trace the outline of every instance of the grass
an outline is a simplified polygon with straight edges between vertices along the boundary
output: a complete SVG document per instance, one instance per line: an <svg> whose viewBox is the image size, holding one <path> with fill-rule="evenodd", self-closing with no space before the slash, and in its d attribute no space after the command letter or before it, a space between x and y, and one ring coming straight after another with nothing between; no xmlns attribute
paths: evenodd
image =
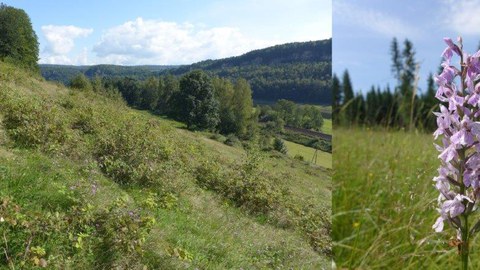
<svg viewBox="0 0 480 270"><path fill-rule="evenodd" d="M330 119L324 118L323 124L321 129L321 133L322 132L326 134L330 134L331 136L332 132L332 119Z"/></svg>
<svg viewBox="0 0 480 270"><path fill-rule="evenodd" d="M312 247L309 232L291 222L289 226L283 226L281 220L293 217L281 212L256 214L243 207L239 207L216 192L200 188L197 184L195 170L205 160L218 162L222 171L233 172L235 165L246 161L246 152L242 148L229 146L210 139L211 134L185 130L183 124L129 108L122 103L96 94L74 91L46 82L12 66L0 64L0 216L5 198L11 198L23 213L17 215L40 227L30 232L32 225L27 227L9 226L13 221L9 216L8 223L0 223L0 231L7 227L8 233L0 239L0 247L9 246L5 254L17 255L16 268L23 262L26 268L35 268L39 254L25 253L25 244L31 239L32 246L44 248L47 255L42 255L52 269L73 269L114 268L142 269L145 265L150 269L328 269L330 258ZM285 198L289 201L277 203L300 209L331 209L331 172L319 166L311 166L300 161L266 152L262 154L261 174L272 179L259 179L287 188ZM107 206L117 204L119 199L127 205L120 212L147 214L156 220L146 235L141 235L144 252L143 256L136 255L129 249L122 250L111 241L100 241L107 246L98 253L95 245L86 246L99 236L95 230L98 222L90 225L89 208L100 211ZM51 220L58 216L70 221L88 216L77 231L68 231ZM110 154L107 170L99 165L102 159L98 159L100 139ZM145 163L142 158L143 152L154 157L166 153L164 158L153 158ZM85 247L78 247L77 235L86 234ZM123 183L119 180L125 173L137 182ZM10 123L19 126L14 133L6 127L8 113ZM7 267L8 263L2 248L0 268ZM16 137L27 143L35 141L35 147L18 144ZM73 209L80 209L84 215L71 217ZM104 214L112 225L117 225L108 212ZM138 224L130 224L119 231L137 228ZM122 130L126 133L115 137L116 130ZM298 221L307 224L308 216ZM141 184L145 179L157 182ZM140 166L127 163L140 161ZM92 186L96 187L97 192L91 193ZM111 260L110 264L100 264L106 260ZM166 205L164 198L171 198Z"/></svg>
<svg viewBox="0 0 480 270"><path fill-rule="evenodd" d="M297 155L303 156L305 161L310 162L311 162L315 152L315 148L307 147L303 145L288 141L285 140L284 142L286 146L288 151L287 153L290 157L294 157ZM332 168L332 154L318 150L317 153L317 157L316 164L325 168Z"/></svg>
<svg viewBox="0 0 480 270"><path fill-rule="evenodd" d="M357 128L341 128L335 130L334 150L333 203L333 232L335 261L339 269L460 269L460 260L456 248L449 246L448 241L456 236L450 227L441 233L435 233L431 228L437 217L436 207L438 194L433 185L432 180L440 163L433 145L433 138L431 134L376 131ZM471 269L480 269L480 261L476 258L480 253L476 249L479 243L475 237L472 242Z"/></svg>

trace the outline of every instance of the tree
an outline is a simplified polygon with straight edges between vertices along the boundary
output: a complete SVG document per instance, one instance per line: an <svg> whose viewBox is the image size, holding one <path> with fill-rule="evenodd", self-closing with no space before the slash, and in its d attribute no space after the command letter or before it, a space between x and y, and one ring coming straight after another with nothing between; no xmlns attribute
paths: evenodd
<svg viewBox="0 0 480 270"><path fill-rule="evenodd" d="M147 110L154 111L157 106L159 97L159 93L160 83L158 79L154 77L149 77L148 79L141 84L141 102L140 107Z"/></svg>
<svg viewBox="0 0 480 270"><path fill-rule="evenodd" d="M247 132L247 127L249 126L249 122L253 120L252 117L252 107L253 109L252 92L250 86L246 80L242 78L240 78L235 82L232 102L232 106L234 114L235 120L236 130L236 134L240 136L244 136Z"/></svg>
<svg viewBox="0 0 480 270"><path fill-rule="evenodd" d="M14 63L32 70L38 71L38 66L37 62L39 58L39 44L29 17L24 10L8 6L2 3L0 6L0 59L11 61Z"/></svg>
<svg viewBox="0 0 480 270"><path fill-rule="evenodd" d="M283 140L277 137L278 138L275 138L273 146L274 150L275 150L284 154L287 154L287 148L284 143Z"/></svg>
<svg viewBox="0 0 480 270"><path fill-rule="evenodd" d="M219 117L220 121L218 127L220 133L225 134L235 133L236 131L235 117L232 105L233 96L234 92L234 88L230 80L218 77L214 77L212 81L213 85L214 85L215 95L219 102Z"/></svg>
<svg viewBox="0 0 480 270"><path fill-rule="evenodd" d="M71 88L81 90L88 91L92 90L92 85L90 81L83 73L80 73L72 79L70 83L70 86Z"/></svg>
<svg viewBox="0 0 480 270"><path fill-rule="evenodd" d="M402 52L402 56L404 61L403 68L401 75L401 79L400 90L401 98L399 110L400 115L400 124L403 126L412 125L413 117L412 113L414 108L414 87L415 74L417 67L417 63L415 60L415 52L413 48L413 45L407 38L404 43L404 48Z"/></svg>
<svg viewBox="0 0 480 270"><path fill-rule="evenodd" d="M348 71L349 70L345 70L343 75L342 82L342 90L344 97L343 99L342 110L344 110L345 119L348 123L352 123L355 117L355 114L356 108L353 103L354 95L353 89Z"/></svg>
<svg viewBox="0 0 480 270"><path fill-rule="evenodd" d="M391 51L392 63L391 70L394 77L395 78L399 81L401 79L402 67L403 66L402 61L402 56L399 49L397 39L393 38L391 45Z"/></svg>
<svg viewBox="0 0 480 270"><path fill-rule="evenodd" d="M340 108L342 100L342 94L340 82L336 74L334 74L332 80L332 84L333 104L333 120L337 125L339 122L338 115L340 111Z"/></svg>
<svg viewBox="0 0 480 270"><path fill-rule="evenodd" d="M217 100L214 95L214 90L211 78L204 72L200 70L195 70L183 76L180 81L180 89L178 101L180 103L178 109L179 109L178 114L179 118L187 124L187 128L192 129L214 129L217 125L219 121L219 105Z"/></svg>
<svg viewBox="0 0 480 270"><path fill-rule="evenodd" d="M170 115L174 113L175 109L174 110L175 102L175 97L179 91L179 80L174 76L170 74L161 77L161 84L160 82L161 87L159 90L159 96L156 108L157 112L161 113L165 113Z"/></svg>

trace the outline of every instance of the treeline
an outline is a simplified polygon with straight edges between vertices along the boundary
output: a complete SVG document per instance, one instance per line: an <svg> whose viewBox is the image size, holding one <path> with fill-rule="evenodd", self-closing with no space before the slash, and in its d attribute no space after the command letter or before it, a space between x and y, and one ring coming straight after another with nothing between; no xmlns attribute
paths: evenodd
<svg viewBox="0 0 480 270"><path fill-rule="evenodd" d="M140 80L145 80L150 77L154 76L158 76L159 73L164 70L176 67L176 66L151 65L137 66L131 66L109 65L106 64L90 66L55 65L49 64L40 64L41 75L47 80L60 82L67 86L73 78L82 72L87 78L93 79L96 77L110 77L115 78L128 77Z"/></svg>
<svg viewBox="0 0 480 270"><path fill-rule="evenodd" d="M13 63L14 64L33 71L38 71L38 66L37 62L39 58L39 45L36 34L34 31L29 17L25 11L0 3L0 60Z"/></svg>
<svg viewBox="0 0 480 270"><path fill-rule="evenodd" d="M240 56L216 60L208 60L185 66L135 66L131 67L110 65L84 66L80 67L52 65L40 65L42 75L48 80L53 80L68 84L73 77L80 73L92 79L96 76L116 78L127 77L139 80L145 80L149 77L172 74L178 76L184 75L191 71L200 69L206 71L212 76L222 77L234 81L239 78L245 78L251 86L253 99L275 101L281 99L286 99L301 103L320 104L331 104L332 97L331 92L331 39L327 40L284 44L250 52Z"/></svg>
<svg viewBox="0 0 480 270"><path fill-rule="evenodd" d="M346 69L340 79L335 73L332 80L333 104L334 115L333 120L335 124L346 125L357 125L378 126L399 128L432 130L436 128L435 118L432 112L437 109L438 103L435 98L436 91L432 74L429 75L427 81L427 90L422 92L418 87L418 73L419 65L415 58L415 51L412 43L407 38L403 44L402 51L395 37L390 44L392 63L391 68L392 74L397 81L397 84L392 90L388 85L383 88L372 86L370 90L364 94L359 91L355 92L351 82L349 74Z"/></svg>
<svg viewBox="0 0 480 270"><path fill-rule="evenodd" d="M261 122L272 122L277 123L280 129L287 125L293 127L315 130L320 131L323 124L323 119L320 108L313 105L303 105L297 104L291 101L282 99L278 101L273 105L264 105L260 106L260 113L259 118Z"/></svg>
<svg viewBox="0 0 480 270"><path fill-rule="evenodd" d="M164 73L170 72L176 75L181 75L194 69L202 69L218 76L233 79L240 77L247 79L251 85L254 99L273 101L281 99L286 99L301 103L322 104L331 104L332 99L331 88L331 39L318 41L290 43L253 51L240 56L216 60L209 60L165 71Z"/></svg>
<svg viewBox="0 0 480 270"><path fill-rule="evenodd" d="M156 114L166 115L185 123L190 130L202 130L217 131L223 134L234 134L241 138L247 139L252 137L256 129L256 122L258 117L255 113L249 83L244 79L238 79L233 82L227 79L212 77L199 69L186 74L179 78L172 75L167 75L140 80L128 77L120 78L113 78L96 76L93 80L88 79L84 74L79 74L69 83L72 88L101 92L114 97L116 92L125 100L127 104L135 108L149 111Z"/></svg>

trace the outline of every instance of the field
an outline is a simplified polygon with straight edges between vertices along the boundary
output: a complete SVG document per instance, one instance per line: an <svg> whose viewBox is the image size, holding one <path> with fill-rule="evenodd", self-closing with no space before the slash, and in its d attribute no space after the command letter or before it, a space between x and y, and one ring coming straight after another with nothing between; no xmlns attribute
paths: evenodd
<svg viewBox="0 0 480 270"><path fill-rule="evenodd" d="M335 130L334 148L333 205L333 232L335 261L338 269L460 269L460 263L456 248L449 246L448 241L456 236L450 227L441 233L435 233L431 228L437 217L436 209L438 193L434 188L432 180L440 163L433 145L433 138L430 134L397 132L374 131L366 129L355 128L349 129L341 128ZM477 234L471 243L471 269L480 269Z"/></svg>
<svg viewBox="0 0 480 270"><path fill-rule="evenodd" d="M322 125L321 132L322 132L326 134L328 134L332 135L332 119L330 119L324 118L323 127Z"/></svg>
<svg viewBox="0 0 480 270"><path fill-rule="evenodd" d="M35 269L46 265L50 269L321 269L330 267L331 253L330 229L331 189L330 170L308 164L274 152L264 152L229 146L211 139L211 134L186 130L184 124L132 109L118 98L91 91L70 89L45 81L37 76L0 62L0 258L0 269Z"/></svg>
<svg viewBox="0 0 480 270"><path fill-rule="evenodd" d="M315 152L314 148L307 147L303 145L292 142L285 140L284 142L286 146L288 151L287 154L292 157L295 157L295 155L299 155L303 156L305 161L310 162L312 161L312 158ZM316 164L326 168L332 168L332 154L325 152L319 150L317 153L317 162Z"/></svg>

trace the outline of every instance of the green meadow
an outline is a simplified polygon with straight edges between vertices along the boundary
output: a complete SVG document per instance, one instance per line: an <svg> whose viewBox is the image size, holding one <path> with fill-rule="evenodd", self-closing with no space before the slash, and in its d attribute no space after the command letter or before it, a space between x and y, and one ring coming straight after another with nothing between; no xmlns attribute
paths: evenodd
<svg viewBox="0 0 480 270"><path fill-rule="evenodd" d="M330 134L331 136L332 132L332 119L330 119L324 118L323 120L323 124L321 130L322 132L326 134Z"/></svg>
<svg viewBox="0 0 480 270"><path fill-rule="evenodd" d="M431 228L437 217L436 209L438 193L434 188L432 179L435 175L440 162L437 158L438 154L433 145L433 135L413 132L373 130L362 128L339 128L334 130L333 157L334 174L333 179L333 233L335 261L338 269L460 269L460 263L457 248L449 246L449 241L455 238L455 232L446 225L443 233L435 233ZM471 243L471 269L480 269L480 265L477 234Z"/></svg>
<svg viewBox="0 0 480 270"><path fill-rule="evenodd" d="M287 155L293 157L298 156L302 156L305 161L321 166L325 168L332 168L332 153L325 152L318 150L317 153L317 159L312 161L315 153L315 149L310 147L306 147L306 146L285 140L284 142L287 148Z"/></svg>

